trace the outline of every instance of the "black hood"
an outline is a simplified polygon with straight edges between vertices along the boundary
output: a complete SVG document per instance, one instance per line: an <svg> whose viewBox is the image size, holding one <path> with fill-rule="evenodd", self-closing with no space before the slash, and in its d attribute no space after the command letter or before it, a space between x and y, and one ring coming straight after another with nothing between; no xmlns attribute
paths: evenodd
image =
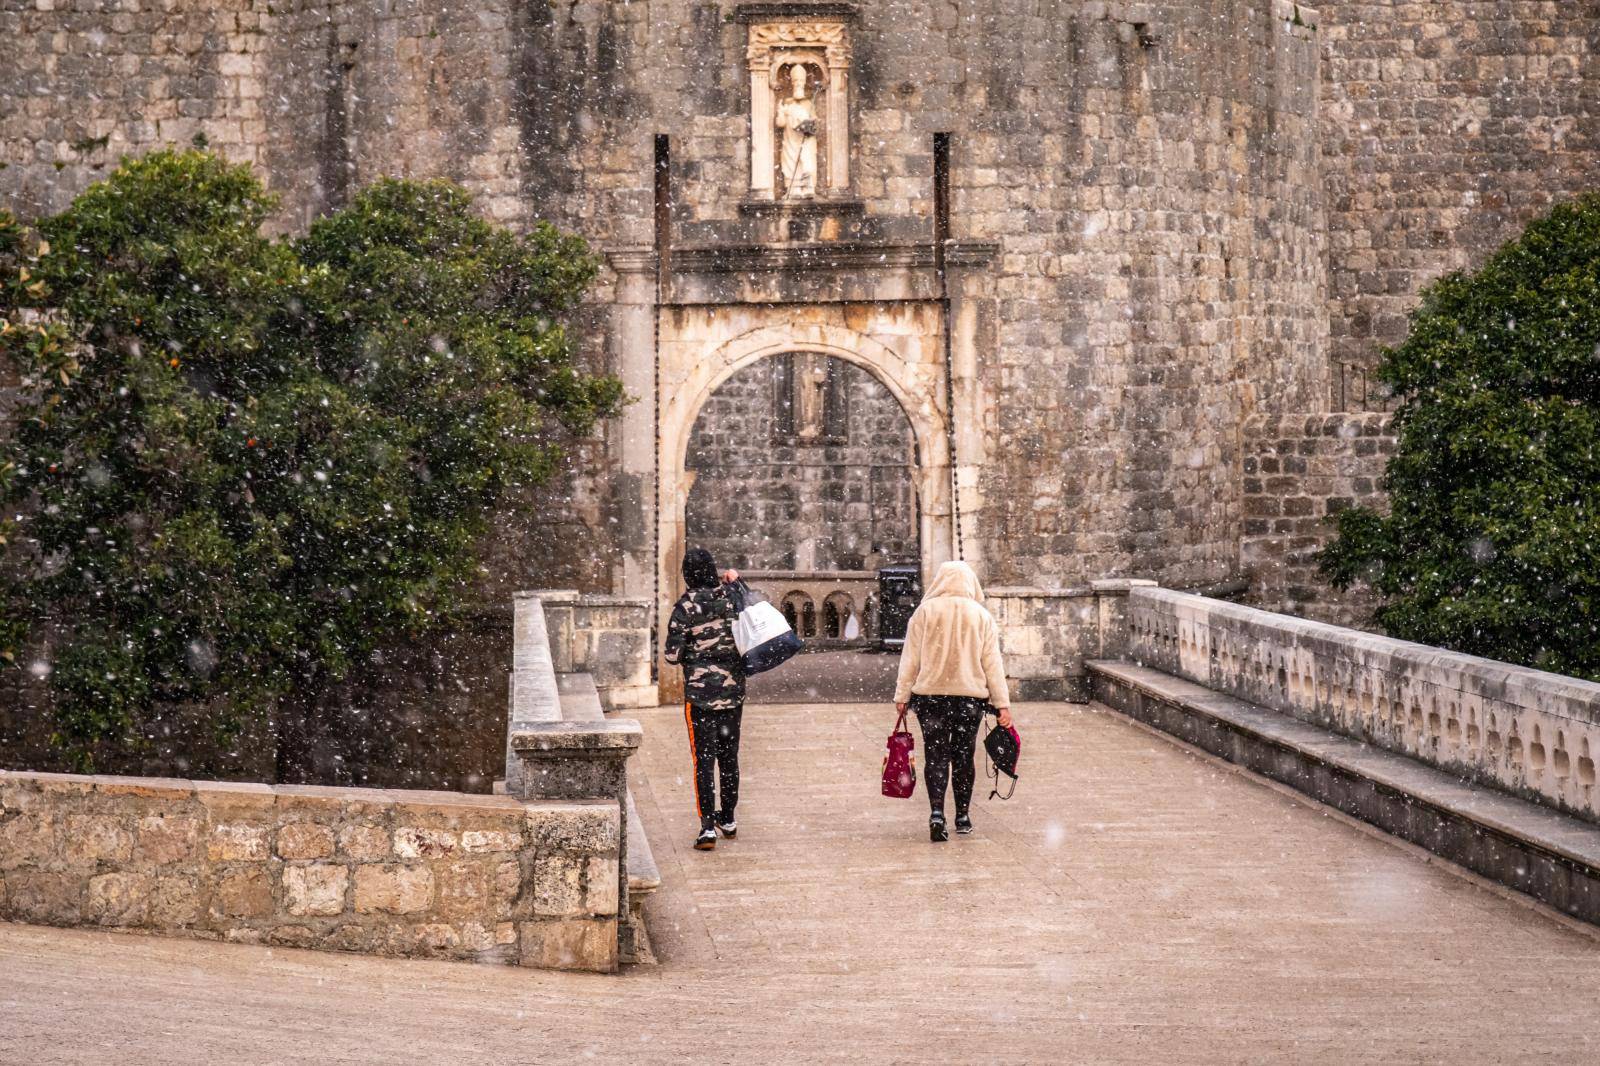
<svg viewBox="0 0 1600 1066"><path fill-rule="evenodd" d="M682 565L682 574L686 585L690 590L715 588L721 584L714 559L710 552L704 549L695 548L686 552Z"/></svg>

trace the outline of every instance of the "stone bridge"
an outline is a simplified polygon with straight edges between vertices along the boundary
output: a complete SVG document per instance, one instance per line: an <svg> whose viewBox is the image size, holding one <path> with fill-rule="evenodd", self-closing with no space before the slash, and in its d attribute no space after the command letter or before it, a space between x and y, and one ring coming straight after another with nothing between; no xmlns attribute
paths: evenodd
<svg viewBox="0 0 1600 1066"><path fill-rule="evenodd" d="M923 802L881 799L875 786L888 709L860 704L753 706L747 711L740 839L695 853L689 753L678 708L634 710L643 741L631 764L629 857L648 852L659 885L642 903L650 950L615 977L0 924L0 1062L100 1062L114 1045L121 1061L553 1061L620 1055L632 1062L858 1061L866 1051L885 1062L1181 1061L1585 1061L1600 1037L1600 937L1591 922L1595 864L1590 686L1159 590L1134 588L1117 614L1128 638L1119 655L1088 664L1095 702L1019 704L1025 775L1011 802L977 800L974 836L929 844ZM596 688L562 681L561 702L596 712Z"/></svg>

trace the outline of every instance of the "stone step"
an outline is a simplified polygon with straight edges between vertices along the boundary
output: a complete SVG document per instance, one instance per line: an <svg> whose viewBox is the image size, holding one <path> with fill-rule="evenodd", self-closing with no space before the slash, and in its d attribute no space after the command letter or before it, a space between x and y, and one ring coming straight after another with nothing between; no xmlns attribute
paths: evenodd
<svg viewBox="0 0 1600 1066"><path fill-rule="evenodd" d="M1401 755L1378 749L1254 704L1143 666L1117 661L1092 661L1087 664L1095 700L1210 753L1279 782L1581 920L1600 925L1600 826L1467 781Z"/></svg>

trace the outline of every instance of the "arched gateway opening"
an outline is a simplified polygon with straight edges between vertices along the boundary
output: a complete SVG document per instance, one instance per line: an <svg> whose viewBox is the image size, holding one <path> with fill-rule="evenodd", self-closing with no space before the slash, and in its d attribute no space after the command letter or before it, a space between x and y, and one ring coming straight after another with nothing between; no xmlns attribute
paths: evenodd
<svg viewBox="0 0 1600 1066"><path fill-rule="evenodd" d="M709 548L722 566L738 568L749 583L781 609L818 654L795 662L780 677L758 679L753 697L777 698L831 687L838 699L881 697L884 660L856 661L879 646L876 575L879 566L920 562L916 440L910 421L889 389L865 369L824 354L800 350L772 355L741 369L716 388L698 414L688 442L685 530L688 545ZM809 682L799 675L823 675L815 679L855 678L856 684L828 686ZM855 691L875 680L872 692Z"/></svg>
<svg viewBox="0 0 1600 1066"><path fill-rule="evenodd" d="M724 566L736 567L789 616L816 651L752 682L751 700L883 699L892 678L894 658L877 653L876 567L898 563L920 564L924 570L950 556L949 466L939 378L901 360L893 350L853 331L767 328L732 340L696 363L684 390L663 394L661 418L661 628L681 588L677 565L686 546L707 546ZM663 699L676 699L675 671L663 671Z"/></svg>

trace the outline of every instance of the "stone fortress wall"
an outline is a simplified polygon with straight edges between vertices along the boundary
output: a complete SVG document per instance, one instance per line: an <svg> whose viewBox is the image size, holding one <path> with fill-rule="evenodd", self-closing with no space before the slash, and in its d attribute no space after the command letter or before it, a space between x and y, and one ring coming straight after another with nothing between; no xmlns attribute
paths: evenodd
<svg viewBox="0 0 1600 1066"><path fill-rule="evenodd" d="M1418 289L1442 270L1471 263L1534 214L1600 177L1599 15L1592 6L1531 0L1296 4L1280 0L1196 0L1177 6L1114 0L866 0L850 29L851 194L861 207L846 236L863 242L931 240L934 132L952 134L952 238L998 245L991 262L970 271L983 463L959 502L975 521L967 545L994 582L1067 588L1111 573L1152 578L1177 588L1216 584L1244 572L1249 420L1327 410L1339 362L1371 363L1378 343L1397 337ZM749 186L749 84L738 4L687 0L453 3L448 0L165 0L0 2L9 61L0 82L0 200L28 213L58 208L121 155L204 135L213 147L258 165L284 200L278 224L293 230L378 175L450 176L475 189L488 216L516 226L546 217L609 249L651 244L653 135L672 136L673 240L689 247L772 238L742 206ZM629 593L615 559L648 533L623 514L649 487L621 478L615 425L575 456L563 526L539 526L524 507L496 538L494 595L530 583ZM606 326L616 278L598 284L588 331L596 365L625 369L630 351Z"/></svg>
<svg viewBox="0 0 1600 1066"><path fill-rule="evenodd" d="M1327 201L1329 357L1336 364L1371 365L1383 345L1401 341L1419 289L1442 273L1471 266L1551 206L1598 187L1600 174L1600 7L1554 0L1503 0L1494 4L1423 0L1326 0L1318 6L1322 52L1321 164Z"/></svg>

